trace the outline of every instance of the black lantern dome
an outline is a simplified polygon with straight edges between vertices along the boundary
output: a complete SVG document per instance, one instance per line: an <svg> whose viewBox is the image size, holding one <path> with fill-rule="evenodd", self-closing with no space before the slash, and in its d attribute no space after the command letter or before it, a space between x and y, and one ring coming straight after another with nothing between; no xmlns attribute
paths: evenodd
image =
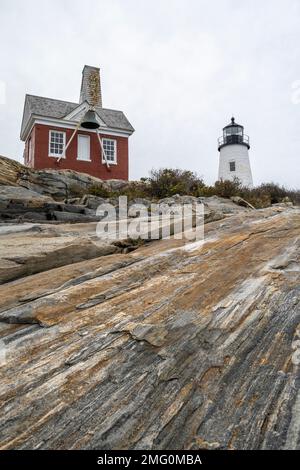
<svg viewBox="0 0 300 470"><path fill-rule="evenodd" d="M245 135L243 126L236 123L234 117L231 118L231 123L223 128L223 136L218 139L218 150L227 145L238 144L247 146L250 150L249 136Z"/></svg>

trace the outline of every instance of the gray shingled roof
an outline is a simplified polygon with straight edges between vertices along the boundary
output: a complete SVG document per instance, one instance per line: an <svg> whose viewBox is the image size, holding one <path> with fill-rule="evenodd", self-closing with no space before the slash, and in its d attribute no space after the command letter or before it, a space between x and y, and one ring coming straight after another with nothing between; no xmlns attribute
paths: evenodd
<svg viewBox="0 0 300 470"><path fill-rule="evenodd" d="M22 138L27 125L32 115L43 117L62 119L80 105L80 104L31 95L26 95L21 131L21 138ZM130 123L122 111L113 110L97 107L96 110L99 116L108 127L126 131L133 132L134 130Z"/></svg>

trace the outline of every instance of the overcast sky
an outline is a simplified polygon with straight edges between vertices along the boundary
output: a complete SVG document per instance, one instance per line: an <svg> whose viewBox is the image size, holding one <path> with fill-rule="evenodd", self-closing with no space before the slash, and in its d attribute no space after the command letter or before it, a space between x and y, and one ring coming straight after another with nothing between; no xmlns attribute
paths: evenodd
<svg viewBox="0 0 300 470"><path fill-rule="evenodd" d="M22 161L23 145L19 139L25 93L78 102L83 64L101 66L103 107L123 110L136 130L130 141L130 175L132 180L147 175L152 167L178 167L195 171L210 184L217 179L218 162L217 139L233 114L251 138L250 156L255 184L272 180L291 187L300 187L300 0L265 0L261 1L211 0L103 0L0 0L0 154Z"/></svg>

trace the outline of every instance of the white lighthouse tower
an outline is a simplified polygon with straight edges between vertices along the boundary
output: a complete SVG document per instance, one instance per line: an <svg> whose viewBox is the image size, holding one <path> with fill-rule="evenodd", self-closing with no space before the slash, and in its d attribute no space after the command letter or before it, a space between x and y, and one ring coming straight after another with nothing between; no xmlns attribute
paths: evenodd
<svg viewBox="0 0 300 470"><path fill-rule="evenodd" d="M251 188L253 184L252 174L250 165L249 154L248 152L250 148L249 137L244 134L244 127L236 123L233 116L230 124L223 128L223 136L218 139L218 149L220 153L219 166L219 180L233 180L237 178L241 181L242 185Z"/></svg>

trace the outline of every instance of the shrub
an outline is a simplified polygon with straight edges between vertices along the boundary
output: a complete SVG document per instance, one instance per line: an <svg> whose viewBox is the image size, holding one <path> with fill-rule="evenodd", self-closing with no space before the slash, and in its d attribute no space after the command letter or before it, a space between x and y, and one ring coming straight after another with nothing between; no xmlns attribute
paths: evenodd
<svg viewBox="0 0 300 470"><path fill-rule="evenodd" d="M118 197L124 195L128 197L129 201L138 198L146 198L155 200L174 196L175 194L199 197L208 197L216 195L220 197L229 198L233 196L240 196L258 209L270 206L271 204L283 202L287 198L295 204L300 205L300 190L288 190L282 186L274 183L264 183L257 187L250 189L246 187L242 187L240 181L236 179L232 181L226 180L217 181L213 186L206 186L201 178L196 173L187 170L163 168L157 170L152 169L148 178L143 178L138 182L133 182L127 185L124 189L111 191L101 184L94 184L87 188L75 183L69 186L68 191L70 197L80 197L86 194L90 194L105 198L109 198Z"/></svg>
<svg viewBox="0 0 300 470"><path fill-rule="evenodd" d="M237 178L232 181L228 180L221 180L216 182L214 186L215 194L215 195L226 198L230 198L230 197L239 195L239 191L241 187L241 183L240 182Z"/></svg>
<svg viewBox="0 0 300 470"><path fill-rule="evenodd" d="M209 186L203 185L203 186L198 188L195 194L196 197L210 197L216 195L216 193L215 186Z"/></svg>
<svg viewBox="0 0 300 470"><path fill-rule="evenodd" d="M112 197L114 194L106 188L100 184L93 184L89 186L84 186L77 183L72 183L68 188L68 196L71 197L82 197L87 194L89 194L105 198Z"/></svg>
<svg viewBox="0 0 300 470"><path fill-rule="evenodd" d="M244 188L242 188L238 195L244 199L256 208L258 209L268 207L271 205L271 199L269 194L265 193L261 193L256 190L256 188L252 189Z"/></svg>
<svg viewBox="0 0 300 470"><path fill-rule="evenodd" d="M100 197L105 198L113 197L115 195L111 190L110 192L107 188L100 184L93 184L86 190L86 194L88 194Z"/></svg>
<svg viewBox="0 0 300 470"><path fill-rule="evenodd" d="M296 205L300 205L300 190L287 190L287 197Z"/></svg>
<svg viewBox="0 0 300 470"><path fill-rule="evenodd" d="M144 180L146 179L141 179L140 182L133 182L125 189L120 191L120 195L124 195L127 196L129 201L134 199L141 198L146 198L151 197L150 189L149 184Z"/></svg>
<svg viewBox="0 0 300 470"><path fill-rule="evenodd" d="M295 204L299 204L300 200L300 192L296 191L288 190L282 186L274 183L264 183L259 186L252 189L246 188L241 188L239 195L245 199L257 208L262 208L267 207L273 204L284 202L286 199L289 200Z"/></svg>
<svg viewBox="0 0 300 470"><path fill-rule="evenodd" d="M191 171L178 169L163 168L158 170L152 169L150 176L147 180L149 187L149 195L155 198L162 198L174 196L175 194L184 195L193 195L200 187L204 186L203 180L197 176L197 174Z"/></svg>
<svg viewBox="0 0 300 470"><path fill-rule="evenodd" d="M270 199L271 204L280 203L284 197L285 198L287 196L287 192L285 188L278 185L274 183L270 183L266 184L262 184L254 190L259 194L264 195L268 195Z"/></svg>

